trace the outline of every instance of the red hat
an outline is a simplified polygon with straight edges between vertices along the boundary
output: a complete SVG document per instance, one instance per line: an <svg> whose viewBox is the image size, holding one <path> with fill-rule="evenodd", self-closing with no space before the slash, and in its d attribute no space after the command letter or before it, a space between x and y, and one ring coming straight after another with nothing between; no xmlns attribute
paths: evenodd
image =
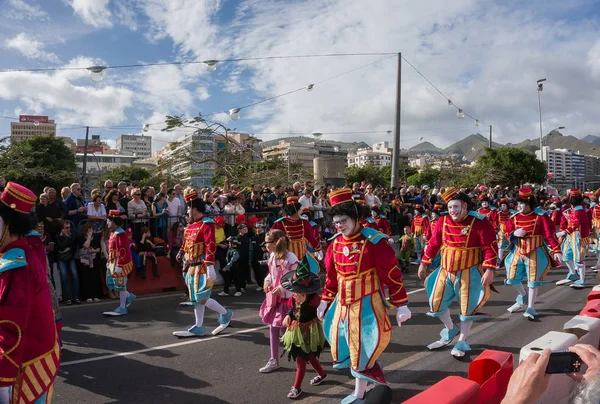
<svg viewBox="0 0 600 404"><path fill-rule="evenodd" d="M189 189L184 196L184 201L186 204L196 199L197 199L198 195L196 190L194 189Z"/></svg>
<svg viewBox="0 0 600 404"><path fill-rule="evenodd" d="M600 188L595 191L594 192L594 196L598 197L600 194Z"/></svg>
<svg viewBox="0 0 600 404"><path fill-rule="evenodd" d="M576 197L581 196L581 193L579 188L572 188L574 189L570 189L569 194L570 197Z"/></svg>
<svg viewBox="0 0 600 404"><path fill-rule="evenodd" d="M532 189L530 188L520 188L519 191L519 198L526 199L527 199L532 196Z"/></svg>
<svg viewBox="0 0 600 404"><path fill-rule="evenodd" d="M481 201L488 200L489 202L489 196L487 194L483 193L481 193L478 198Z"/></svg>
<svg viewBox="0 0 600 404"><path fill-rule="evenodd" d="M255 216L251 216L247 221L247 225L250 227L255 227L256 223L258 223L260 220Z"/></svg>
<svg viewBox="0 0 600 404"><path fill-rule="evenodd" d="M131 228L127 228L125 231L128 236L132 236L133 234L133 232Z"/></svg>
<svg viewBox="0 0 600 404"><path fill-rule="evenodd" d="M286 204L298 203L299 198L296 196L288 196L286 200Z"/></svg>
<svg viewBox="0 0 600 404"><path fill-rule="evenodd" d="M243 214L239 214L241 215L237 215L235 219L237 225L238 224L246 223L246 216Z"/></svg>
<svg viewBox="0 0 600 404"><path fill-rule="evenodd" d="M433 210L438 212L443 210L445 207L446 206L442 203L438 203L440 202L436 203L435 203L433 207Z"/></svg>
<svg viewBox="0 0 600 404"><path fill-rule="evenodd" d="M118 210L109 210L108 218L109 217L120 217L121 215L120 211Z"/></svg>
<svg viewBox="0 0 600 404"><path fill-rule="evenodd" d="M423 205L421 204L415 204L415 208L418 209L424 208L423 207Z"/></svg>
<svg viewBox="0 0 600 404"><path fill-rule="evenodd" d="M508 205L508 200L505 198L500 198L498 202L499 205L506 204Z"/></svg>
<svg viewBox="0 0 600 404"><path fill-rule="evenodd" d="M355 199L355 202L362 206L366 206L366 201L363 199Z"/></svg>
<svg viewBox="0 0 600 404"><path fill-rule="evenodd" d="M217 216L214 218L214 222L217 224L225 224L225 219L221 216Z"/></svg>
<svg viewBox="0 0 600 404"><path fill-rule="evenodd" d="M307 207L303 207L300 209L300 213L307 213L311 210Z"/></svg>
<svg viewBox="0 0 600 404"><path fill-rule="evenodd" d="M336 190L332 191L329 195L331 203L331 207L341 203L353 201L352 197L352 193L351 189L347 188L343 188Z"/></svg>
<svg viewBox="0 0 600 404"><path fill-rule="evenodd" d="M31 212L37 198L34 193L24 186L12 182L8 182L0 197L0 200L8 207L18 212L27 214Z"/></svg>
<svg viewBox="0 0 600 404"><path fill-rule="evenodd" d="M447 203L454 199L459 195L459 191L454 187L450 187L446 189L446 190L441 196L445 203Z"/></svg>

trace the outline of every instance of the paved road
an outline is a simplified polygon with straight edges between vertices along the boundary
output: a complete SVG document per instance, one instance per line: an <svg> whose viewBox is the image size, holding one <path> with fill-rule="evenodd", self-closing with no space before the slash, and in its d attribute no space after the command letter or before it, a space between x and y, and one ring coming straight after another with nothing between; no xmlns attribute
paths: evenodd
<svg viewBox="0 0 600 404"><path fill-rule="evenodd" d="M267 330L257 315L263 295L251 289L243 297L218 298L221 302L235 311L233 326L220 336L193 340L179 340L171 336L172 331L186 329L194 319L192 309L179 307L181 293L167 294L140 298L131 306L129 315L121 318L104 318L100 312L114 308L114 301L67 307L62 313L65 319L63 361L55 389L56 403L253 403L259 402L278 403L289 402L286 395L294 379L295 365L282 358L282 369L264 376L257 371L269 357ZM510 315L505 309L515 301L513 289L503 285L499 277L495 283L501 292L492 297L484 309L494 317L473 325L471 340L472 354L461 361L452 358L449 349L430 352L424 347L439 338L440 322L423 314L428 310L426 296L414 273L406 275L406 286L409 291L413 318L401 328L394 327L392 342L382 357L387 379L394 390L394 402L401 402L449 375L466 375L469 362L485 349L498 349L518 354L520 347L551 330L561 330L563 324L582 308L590 288L578 291L567 287L544 286L540 292L538 308L540 319L531 323L518 314ZM303 403L335 403L351 392L352 382L348 371L332 370L330 353L325 352L321 358L330 378L320 386L310 386L307 381L314 376L311 369L308 373L304 385ZM209 332L216 326L216 314L207 310L206 326ZM549 276L549 280L563 279L566 269L558 269Z"/></svg>

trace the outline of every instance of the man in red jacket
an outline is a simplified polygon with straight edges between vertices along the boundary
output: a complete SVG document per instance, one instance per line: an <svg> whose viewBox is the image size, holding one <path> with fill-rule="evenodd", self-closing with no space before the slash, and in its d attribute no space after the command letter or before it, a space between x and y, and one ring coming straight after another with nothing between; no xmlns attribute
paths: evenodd
<svg viewBox="0 0 600 404"><path fill-rule="evenodd" d="M29 216L36 199L35 195L28 189L10 181L0 196L0 284L0 403L30 403L41 404L50 403L52 387L59 368L60 354L49 286L47 281L46 264L41 262L36 254L31 248L25 238L33 224Z"/></svg>
<svg viewBox="0 0 600 404"><path fill-rule="evenodd" d="M498 247L494 228L484 215L468 209L469 197L452 186L441 196L448 208L448 214L439 219L427 246L418 271L419 279L425 279L428 265L431 265L438 252L441 252L441 265L426 279L425 284L429 299L430 311L428 315L439 318L445 326L440 334L441 339L427 346L430 350L437 349L450 344L460 333L459 340L452 349L451 354L456 357L462 357L471 349L467 341L472 322L485 317L479 311L490 297L494 271L497 267L497 255ZM456 299L460 306L460 328L453 323L448 307Z"/></svg>
<svg viewBox="0 0 600 404"><path fill-rule="evenodd" d="M579 189L575 188L570 190L569 195L569 201L571 208L566 209L561 220L561 230L556 236L565 238L562 247L563 260L569 269L569 273L566 279L556 282L557 285L571 284L573 288L580 289L585 287L585 273L586 269L584 260L588 245L591 244L590 234L592 217L590 212L583 207L583 198Z"/></svg>

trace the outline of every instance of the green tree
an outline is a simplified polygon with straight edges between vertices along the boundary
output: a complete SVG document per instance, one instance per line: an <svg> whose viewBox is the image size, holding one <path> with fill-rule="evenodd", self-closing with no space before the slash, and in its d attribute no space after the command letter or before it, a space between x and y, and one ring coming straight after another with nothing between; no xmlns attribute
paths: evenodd
<svg viewBox="0 0 600 404"><path fill-rule="evenodd" d="M147 170L139 167L123 165L107 169L98 179L96 185L98 188L102 189L104 183L108 178L116 185L120 181L129 181L138 183L138 185L151 185L142 183L152 178L151 173Z"/></svg>
<svg viewBox="0 0 600 404"><path fill-rule="evenodd" d="M74 153L65 144L62 140L53 136L36 136L17 143L10 143L8 137L0 141L0 171L7 180L16 182L27 187L37 194L41 193L46 186L52 187L58 190L63 186L67 186L78 179L76 162Z"/></svg>
<svg viewBox="0 0 600 404"><path fill-rule="evenodd" d="M527 182L539 184L544 183L546 179L547 170L545 165L542 161L538 160L534 153L525 150L520 148L510 147L504 147L493 149L486 148L485 154L477 159L474 169L476 175L482 182L491 186L498 185L503 187L519 185Z"/></svg>
<svg viewBox="0 0 600 404"><path fill-rule="evenodd" d="M431 187L435 187L439 183L440 177L440 169L433 168L429 165L426 165L423 170L415 174L408 177L407 180L408 184L419 186L428 185Z"/></svg>

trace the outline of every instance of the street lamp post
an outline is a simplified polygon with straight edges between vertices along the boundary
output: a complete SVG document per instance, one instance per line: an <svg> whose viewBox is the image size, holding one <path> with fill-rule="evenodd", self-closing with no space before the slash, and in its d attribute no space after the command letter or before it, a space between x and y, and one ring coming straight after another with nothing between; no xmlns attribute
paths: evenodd
<svg viewBox="0 0 600 404"><path fill-rule="evenodd" d="M541 99L540 94L543 90L543 84L546 80L546 78L545 78L537 80L538 101L539 115L540 140L540 158L543 162L543 135L542 118Z"/></svg>
<svg viewBox="0 0 600 404"><path fill-rule="evenodd" d="M400 156L400 137L401 115L401 80L402 58L401 53L398 53L397 81L396 94L395 119L394 130L394 139L392 161L391 184L390 189L398 186L399 178Z"/></svg>

